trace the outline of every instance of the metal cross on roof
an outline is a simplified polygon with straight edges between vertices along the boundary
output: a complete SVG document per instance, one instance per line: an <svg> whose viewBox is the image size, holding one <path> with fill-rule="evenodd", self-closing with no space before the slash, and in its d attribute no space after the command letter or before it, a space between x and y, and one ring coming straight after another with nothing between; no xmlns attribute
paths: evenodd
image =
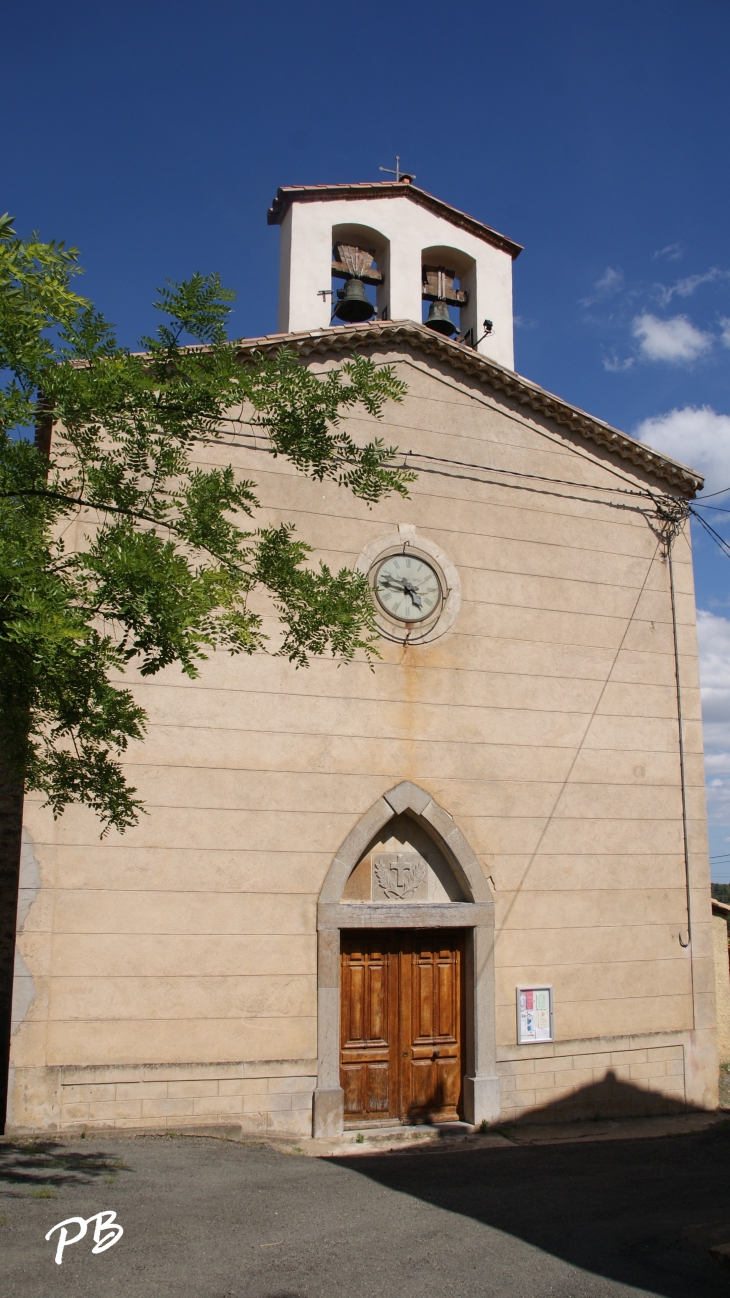
<svg viewBox="0 0 730 1298"><path fill-rule="evenodd" d="M379 171L395 175L396 182L400 181L401 178L407 176L411 180L415 180L416 178L415 174L402 172L400 168L400 155L396 155L396 166L395 170L382 167L379 167Z"/></svg>

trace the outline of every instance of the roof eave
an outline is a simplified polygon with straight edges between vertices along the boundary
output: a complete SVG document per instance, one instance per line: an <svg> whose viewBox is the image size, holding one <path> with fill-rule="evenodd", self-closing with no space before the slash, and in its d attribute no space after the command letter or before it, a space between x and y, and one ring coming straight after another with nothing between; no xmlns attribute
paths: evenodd
<svg viewBox="0 0 730 1298"><path fill-rule="evenodd" d="M342 200L351 201L367 197L382 198L406 197L486 242L509 254L513 260L523 251L523 247L492 228L414 185L409 181L364 182L342 185L280 186L267 214L267 221L270 225L281 224L293 202L330 201Z"/></svg>

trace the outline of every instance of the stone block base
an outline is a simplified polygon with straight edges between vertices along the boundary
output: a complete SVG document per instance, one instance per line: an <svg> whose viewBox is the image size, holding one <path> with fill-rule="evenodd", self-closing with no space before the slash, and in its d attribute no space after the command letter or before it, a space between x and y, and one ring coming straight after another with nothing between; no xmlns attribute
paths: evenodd
<svg viewBox="0 0 730 1298"><path fill-rule="evenodd" d="M327 1089L319 1088L314 1091L313 1102L312 1135L316 1138L331 1138L339 1136L343 1133L344 1125L344 1091L340 1088Z"/></svg>
<svg viewBox="0 0 730 1298"><path fill-rule="evenodd" d="M498 1122L500 1118L500 1079L496 1076L465 1076L464 1081L464 1116L466 1121L478 1126L484 1121L490 1125Z"/></svg>
<svg viewBox="0 0 730 1298"><path fill-rule="evenodd" d="M688 1107L685 1085L686 1052L692 1046L678 1034L668 1034L664 1040L658 1035L652 1038L606 1038L580 1042L561 1042L516 1048L511 1058L505 1058L506 1050L501 1050L497 1068L501 1083L501 1121L546 1123L578 1120L681 1113Z"/></svg>
<svg viewBox="0 0 730 1298"><path fill-rule="evenodd" d="M184 1129L234 1126L244 1134L309 1136L311 1132L312 1094L317 1080L310 1061L271 1061L241 1063L68 1067L41 1069L15 1068L13 1110L5 1131L77 1131L81 1129Z"/></svg>

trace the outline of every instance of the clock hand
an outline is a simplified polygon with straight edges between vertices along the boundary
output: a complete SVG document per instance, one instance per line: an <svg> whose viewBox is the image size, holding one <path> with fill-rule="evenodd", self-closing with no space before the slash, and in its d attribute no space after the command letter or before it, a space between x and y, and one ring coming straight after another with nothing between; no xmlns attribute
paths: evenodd
<svg viewBox="0 0 730 1298"><path fill-rule="evenodd" d="M408 579L395 579L388 577L382 577L381 584L392 589L402 589L404 593L408 594L416 608L422 609L422 601L417 589Z"/></svg>
<svg viewBox="0 0 730 1298"><path fill-rule="evenodd" d="M403 579L403 587L405 592L409 594L414 605L421 610L422 607L422 601L416 587L413 586L411 582L406 579Z"/></svg>

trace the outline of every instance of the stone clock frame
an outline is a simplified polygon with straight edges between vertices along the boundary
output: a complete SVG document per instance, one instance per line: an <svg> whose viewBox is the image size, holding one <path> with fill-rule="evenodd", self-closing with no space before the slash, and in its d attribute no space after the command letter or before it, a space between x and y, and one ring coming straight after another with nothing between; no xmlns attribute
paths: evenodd
<svg viewBox="0 0 730 1298"><path fill-rule="evenodd" d="M447 554L435 543L419 535L413 524L399 524L397 533L390 533L371 542L361 553L355 565L355 570L364 573L372 584L376 572L383 560L393 555L410 551L416 556L421 557L436 570L442 589L442 600L438 611L422 622L410 623L391 617L376 599L376 624L381 635L388 639L413 645L423 644L440 638L455 622L461 603L461 585L457 569Z"/></svg>
<svg viewBox="0 0 730 1298"><path fill-rule="evenodd" d="M473 1124L498 1122L500 1114L499 1080L496 1074L494 953L494 905L491 891L477 858L451 816L424 790L406 780L382 796L350 831L333 860L320 893L317 917L318 939L318 1075L313 1100L313 1137L336 1138L344 1130L344 1093L340 1085L340 929L462 928L466 933L466 962L465 971L466 1023L464 1095L465 1118ZM347 881L369 845L391 819L406 812L433 837L445 855L466 901L442 903L383 903L345 902L341 900Z"/></svg>

